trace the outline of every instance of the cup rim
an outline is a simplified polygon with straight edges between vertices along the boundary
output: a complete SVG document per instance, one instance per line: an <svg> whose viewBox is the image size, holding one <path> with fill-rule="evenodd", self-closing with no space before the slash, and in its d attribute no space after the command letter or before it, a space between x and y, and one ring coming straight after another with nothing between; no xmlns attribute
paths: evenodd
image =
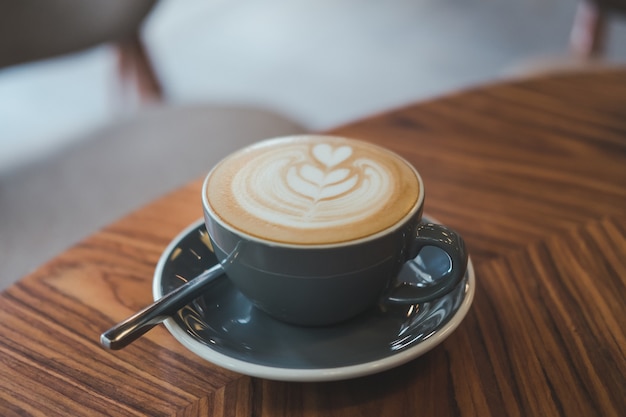
<svg viewBox="0 0 626 417"><path fill-rule="evenodd" d="M224 157L212 167L204 179L201 190L203 209L205 217L209 217L223 228L240 237L253 242L264 244L268 246L280 247L294 249L326 249L344 247L369 242L390 234L402 227L412 218L418 213L423 206L425 193L423 179L415 167L403 157L395 152L380 145L358 139L336 135L314 134L299 134L272 138L258 141L237 150ZM299 244L295 243L280 242L255 236L232 226L220 218L218 214L214 212L208 201L207 190L208 181L215 169L227 158L234 154L258 145L276 141L286 140L300 137L321 137L345 139L352 141L363 142L375 147L382 151L392 155L402 161L415 175L418 182L418 197L411 209L400 219L392 225L375 233L355 239L330 243Z"/></svg>

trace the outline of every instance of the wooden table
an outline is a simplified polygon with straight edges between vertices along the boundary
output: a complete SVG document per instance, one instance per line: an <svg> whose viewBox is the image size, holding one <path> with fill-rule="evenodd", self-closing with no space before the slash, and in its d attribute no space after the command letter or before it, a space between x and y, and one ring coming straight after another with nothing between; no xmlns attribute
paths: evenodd
<svg viewBox="0 0 626 417"><path fill-rule="evenodd" d="M476 270L477 285L474 303L464 322L448 339L430 352L396 369L359 379L327 383L289 383L250 378L220 368L191 355L161 326L123 351L109 352L99 346L99 333L151 301L151 280L155 264L166 245L179 231L201 216L199 179L102 230L9 288L0 297L0 415L80 415L351 416L619 416L626 410L626 85L625 69L588 74L563 75L490 86L385 113L338 129L334 133L375 141L397 151L418 167L427 187L426 212L461 232L466 238Z"/></svg>

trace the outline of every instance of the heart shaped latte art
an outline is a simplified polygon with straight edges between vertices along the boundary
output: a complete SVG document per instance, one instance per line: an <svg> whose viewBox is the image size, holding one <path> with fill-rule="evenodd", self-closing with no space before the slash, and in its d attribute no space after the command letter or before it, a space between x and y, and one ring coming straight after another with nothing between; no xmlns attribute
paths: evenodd
<svg viewBox="0 0 626 417"><path fill-rule="evenodd" d="M312 153L316 159L327 167L333 167L339 165L351 156L353 152L352 148L349 146L341 146L334 148L329 144L318 144L313 146Z"/></svg>
<svg viewBox="0 0 626 417"><path fill-rule="evenodd" d="M263 221L282 226L306 229L344 225L364 219L381 210L382 205L387 204L391 181L391 174L375 160L356 155L352 146L342 144L338 146L328 143L307 143L296 146L275 149L272 153L262 153L248 163L234 176L232 184L232 192L240 206L249 214Z"/></svg>

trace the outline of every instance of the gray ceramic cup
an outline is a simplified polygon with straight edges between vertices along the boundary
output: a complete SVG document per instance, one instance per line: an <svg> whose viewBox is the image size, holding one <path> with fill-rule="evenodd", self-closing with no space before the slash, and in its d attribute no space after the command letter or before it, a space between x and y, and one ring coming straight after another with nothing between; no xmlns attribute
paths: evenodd
<svg viewBox="0 0 626 417"><path fill-rule="evenodd" d="M424 184L416 170L411 166L419 182L419 193L408 214L391 226L369 238L324 245L281 244L253 236L226 223L212 210L207 193L207 183L212 173L208 174L203 187L202 196L205 221L215 254L223 264L227 276L254 305L279 320L298 325L312 326L329 325L349 319L380 303L405 304L418 304L436 299L452 291L466 274L468 257L462 237L454 231L441 225L421 223L424 201ZM448 271L432 283L425 285L398 281L397 276L403 265L417 256L424 246L434 246L446 252L450 261Z"/></svg>

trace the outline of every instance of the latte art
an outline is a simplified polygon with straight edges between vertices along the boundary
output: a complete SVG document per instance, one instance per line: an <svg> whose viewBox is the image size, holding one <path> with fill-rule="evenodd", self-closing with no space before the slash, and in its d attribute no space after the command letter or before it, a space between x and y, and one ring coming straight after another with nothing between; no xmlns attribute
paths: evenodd
<svg viewBox="0 0 626 417"><path fill-rule="evenodd" d="M206 186L209 203L219 218L232 227L256 237L273 241L294 244L325 244L353 240L371 235L396 223L414 207L418 198L419 182L413 169L399 157L376 146L352 140L326 136L299 136L262 142L232 155L217 166L209 176Z"/></svg>
<svg viewBox="0 0 626 417"><path fill-rule="evenodd" d="M328 144L315 144L310 146L292 147L285 149L278 149L272 153L261 154L250 160L234 177L232 183L232 192L238 204L247 212L258 219L282 226L305 229L345 225L364 219L380 211L385 202L384 195L390 191L390 173L375 161L366 158L350 159L354 152L352 147L344 145L334 148Z"/></svg>

